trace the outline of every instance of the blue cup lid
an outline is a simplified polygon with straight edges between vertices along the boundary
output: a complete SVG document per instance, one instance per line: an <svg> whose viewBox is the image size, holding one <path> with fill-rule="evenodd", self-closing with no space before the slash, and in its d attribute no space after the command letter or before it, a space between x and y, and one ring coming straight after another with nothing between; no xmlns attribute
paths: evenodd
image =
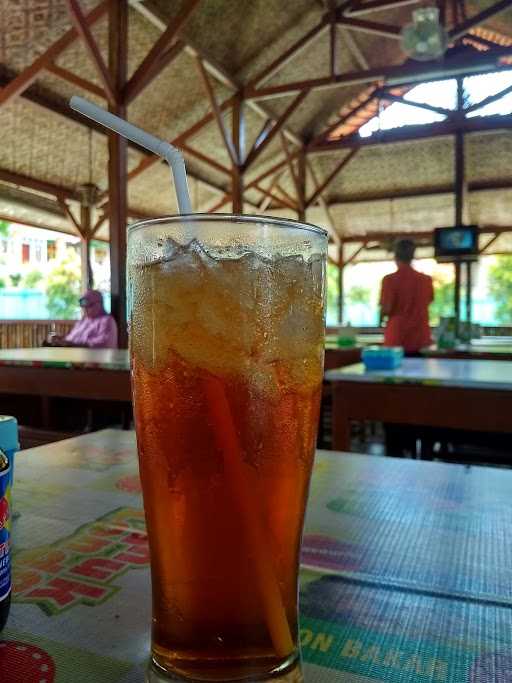
<svg viewBox="0 0 512 683"><path fill-rule="evenodd" d="M18 431L18 426L17 421L14 417L8 416L0 415L0 449L4 451L19 450Z"/></svg>

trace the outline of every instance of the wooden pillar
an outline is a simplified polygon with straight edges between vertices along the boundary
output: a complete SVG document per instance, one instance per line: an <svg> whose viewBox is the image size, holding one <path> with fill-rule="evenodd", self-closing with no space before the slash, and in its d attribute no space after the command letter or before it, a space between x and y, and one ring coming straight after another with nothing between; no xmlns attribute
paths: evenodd
<svg viewBox="0 0 512 683"><path fill-rule="evenodd" d="M343 242L340 242L338 249L338 317L338 322L341 324L343 321L344 288L344 257Z"/></svg>
<svg viewBox="0 0 512 683"><path fill-rule="evenodd" d="M462 225L463 221L464 187L464 138L462 133L458 132L455 137L455 225ZM459 260L454 263L455 270L454 307L456 330L458 332L461 310L461 264Z"/></svg>
<svg viewBox="0 0 512 683"><path fill-rule="evenodd" d="M459 325L460 319L460 312L461 290L461 264L459 260L455 264L455 294L454 292L455 299L454 306L455 314L456 332L458 332Z"/></svg>
<svg viewBox="0 0 512 683"><path fill-rule="evenodd" d="M454 163L455 179L454 185L455 201L455 225L462 225L464 212L464 188L465 180L464 157L464 134L460 129L455 135ZM456 323L456 331L458 332L460 317L461 291L461 266L460 262L455 262L455 270L454 307ZM463 112L463 83L462 78L457 78L457 111L456 118L460 123L464 115Z"/></svg>
<svg viewBox="0 0 512 683"><path fill-rule="evenodd" d="M127 140L114 133L109 133L109 203L111 282L111 311L118 324L119 332L119 346L125 348L127 344L126 283L126 237L127 215ZM122 117L126 117L126 107L121 94L127 78L127 56L128 0L118 0L109 4L109 68L115 87L117 102L109 107L110 111Z"/></svg>
<svg viewBox="0 0 512 683"><path fill-rule="evenodd" d="M90 254L90 247L92 227L91 222L91 205L81 204L81 225L82 229L81 240L81 257L82 279L82 290L93 288L93 278Z"/></svg>
<svg viewBox="0 0 512 683"><path fill-rule="evenodd" d="M455 140L455 225L463 225L464 209L464 189L465 181L464 158L464 134L460 131L456 133Z"/></svg>
<svg viewBox="0 0 512 683"><path fill-rule="evenodd" d="M297 194L298 208L297 212L299 221L306 221L306 156L305 149L303 149L298 156L297 169Z"/></svg>
<svg viewBox="0 0 512 683"><path fill-rule="evenodd" d="M472 316L472 265L471 261L466 261L466 300L465 304L466 310L466 321L471 324Z"/></svg>
<svg viewBox="0 0 512 683"><path fill-rule="evenodd" d="M237 163L232 165L232 212L235 214L243 214L244 210L243 203L244 183L243 166L243 162L245 154L245 132L244 109L244 103L241 95L237 95L232 110L232 139L237 159Z"/></svg>

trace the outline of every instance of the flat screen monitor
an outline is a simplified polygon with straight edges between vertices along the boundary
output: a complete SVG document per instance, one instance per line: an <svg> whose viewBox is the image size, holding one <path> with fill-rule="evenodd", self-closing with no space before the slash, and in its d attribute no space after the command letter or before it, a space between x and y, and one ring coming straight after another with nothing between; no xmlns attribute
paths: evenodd
<svg viewBox="0 0 512 683"><path fill-rule="evenodd" d="M456 227L437 228L434 232L434 237L435 257L439 261L475 260L478 255L478 226L454 226Z"/></svg>

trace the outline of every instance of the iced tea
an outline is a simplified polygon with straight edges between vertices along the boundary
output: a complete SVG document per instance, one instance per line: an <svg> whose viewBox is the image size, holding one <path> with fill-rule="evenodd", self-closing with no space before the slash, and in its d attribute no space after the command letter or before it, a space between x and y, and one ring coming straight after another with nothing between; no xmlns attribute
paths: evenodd
<svg viewBox="0 0 512 683"><path fill-rule="evenodd" d="M133 247L133 240L144 241L144 234L130 235L131 344L134 402L140 469L151 555L153 602L152 658L159 670L185 679L218 681L241 680L287 669L297 658L297 582L300 539L316 438L323 368L325 238L323 233L296 228L296 245L288 238L281 250L279 236L270 240L259 223L249 231L262 233L259 244L240 235L231 245L209 245L196 228L198 239L177 241L167 225L153 241L154 249L145 252ZM269 231L289 230L271 224Z"/></svg>

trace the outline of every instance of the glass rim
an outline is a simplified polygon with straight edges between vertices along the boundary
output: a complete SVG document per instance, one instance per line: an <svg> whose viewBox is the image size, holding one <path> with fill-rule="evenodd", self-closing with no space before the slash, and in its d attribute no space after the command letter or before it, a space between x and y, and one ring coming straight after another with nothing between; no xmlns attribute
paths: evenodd
<svg viewBox="0 0 512 683"><path fill-rule="evenodd" d="M270 224L277 227L289 228L293 228L313 233L319 236L328 237L328 233L325 229L307 222L282 217L247 214L213 213L194 213L190 214L179 214L139 220L133 223L128 226L128 234L138 231L142 228L149 227L163 223L176 223L181 222L192 223L200 221L211 222L213 223L226 221L234 223L265 224Z"/></svg>

